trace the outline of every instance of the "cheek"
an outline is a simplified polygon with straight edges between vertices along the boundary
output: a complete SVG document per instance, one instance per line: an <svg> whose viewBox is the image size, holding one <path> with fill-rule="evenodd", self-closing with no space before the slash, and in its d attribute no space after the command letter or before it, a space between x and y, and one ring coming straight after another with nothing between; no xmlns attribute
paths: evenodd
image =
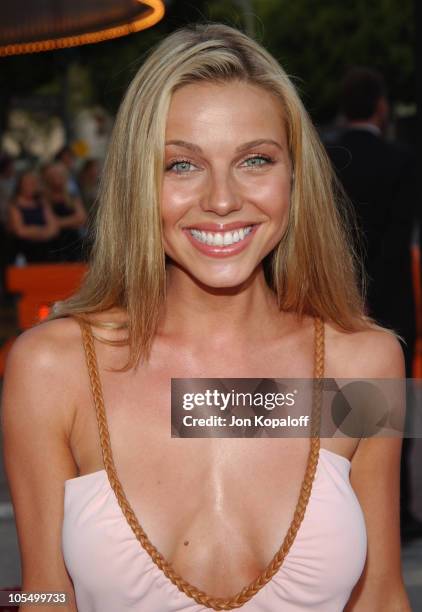
<svg viewBox="0 0 422 612"><path fill-rule="evenodd" d="M165 178L162 184L161 207L161 216L164 236L170 237L171 233L175 233L179 224L183 225L182 220L186 221L185 216L193 209L197 209L200 199L200 194L204 190L203 178L200 176L194 178L190 177L186 179L178 177L169 177Z"/></svg>
<svg viewBox="0 0 422 612"><path fill-rule="evenodd" d="M177 259L176 251L182 237L180 229L183 225L183 220L186 221L186 215L190 209L194 206L197 196L197 190L193 189L187 185L183 185L183 178L179 181L173 180L164 181L163 184L161 198L161 219L164 247L165 251L168 255Z"/></svg>
<svg viewBox="0 0 422 612"><path fill-rule="evenodd" d="M287 220L290 204L290 197L291 193L290 186L290 182L286 177L282 176L278 177L276 176L270 181L268 181L264 184L257 187L254 192L254 199L256 202L270 218L279 223L285 219Z"/></svg>
<svg viewBox="0 0 422 612"><path fill-rule="evenodd" d="M170 183L164 182L162 190L161 203L161 216L164 230L168 229L178 221L183 215L186 209L187 203L187 197Z"/></svg>

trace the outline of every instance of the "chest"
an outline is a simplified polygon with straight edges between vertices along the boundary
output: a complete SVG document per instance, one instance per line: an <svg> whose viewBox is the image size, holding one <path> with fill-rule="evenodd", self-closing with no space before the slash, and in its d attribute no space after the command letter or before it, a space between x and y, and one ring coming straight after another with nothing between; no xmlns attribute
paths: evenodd
<svg viewBox="0 0 422 612"><path fill-rule="evenodd" d="M281 438L243 439L210 438L180 439L171 437L170 390L171 378L190 378L295 377L310 377L312 373L310 363L305 367L294 359L278 358L268 351L257 351L238 361L228 354L201 358L187 354L152 361L148 366L126 373L110 373L107 369L107 359L99 359L99 371L115 467L127 499L149 539L180 574L192 583L201 584L208 591L218 587L222 595L228 595L256 577L267 565L280 546L293 518L308 458L310 440ZM78 407L72 438L72 448L81 473L90 473L103 468L97 424L91 398L88 392ZM216 559L226 559L225 563L216 572Z"/></svg>

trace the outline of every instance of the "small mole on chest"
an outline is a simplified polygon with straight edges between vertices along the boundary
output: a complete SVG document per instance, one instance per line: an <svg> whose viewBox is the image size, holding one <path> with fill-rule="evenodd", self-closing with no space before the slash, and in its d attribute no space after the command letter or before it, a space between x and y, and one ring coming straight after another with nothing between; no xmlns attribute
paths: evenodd
<svg viewBox="0 0 422 612"><path fill-rule="evenodd" d="M186 546L189 545L189 541L184 541L184 545Z"/></svg>

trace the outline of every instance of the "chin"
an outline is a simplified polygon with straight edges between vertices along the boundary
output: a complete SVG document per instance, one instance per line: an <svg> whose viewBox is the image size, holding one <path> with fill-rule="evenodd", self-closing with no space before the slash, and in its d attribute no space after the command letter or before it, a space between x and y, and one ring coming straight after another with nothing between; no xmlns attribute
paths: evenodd
<svg viewBox="0 0 422 612"><path fill-rule="evenodd" d="M229 272L213 272L209 270L205 271L197 272L193 270L188 271L189 275L200 285L214 289L234 289L242 286L248 283L252 278L254 270L232 270Z"/></svg>
<svg viewBox="0 0 422 612"><path fill-rule="evenodd" d="M232 289L239 288L252 281L262 264L261 258L259 257L252 260L240 262L217 260L210 259L209 263L199 262L193 262L192 259L182 258L178 260L167 253L168 262L173 268L174 272L177 276L181 273L189 277L194 283L203 288L218 289Z"/></svg>

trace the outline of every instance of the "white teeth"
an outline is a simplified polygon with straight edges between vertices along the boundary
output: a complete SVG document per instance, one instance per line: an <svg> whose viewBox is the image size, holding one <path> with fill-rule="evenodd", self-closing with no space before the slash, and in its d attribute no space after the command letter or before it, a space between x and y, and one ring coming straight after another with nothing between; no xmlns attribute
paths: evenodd
<svg viewBox="0 0 422 612"><path fill-rule="evenodd" d="M217 232L207 232L195 229L190 229L189 231L194 238L200 242L212 246L228 246L243 240L252 230L252 225L232 232L219 233Z"/></svg>

